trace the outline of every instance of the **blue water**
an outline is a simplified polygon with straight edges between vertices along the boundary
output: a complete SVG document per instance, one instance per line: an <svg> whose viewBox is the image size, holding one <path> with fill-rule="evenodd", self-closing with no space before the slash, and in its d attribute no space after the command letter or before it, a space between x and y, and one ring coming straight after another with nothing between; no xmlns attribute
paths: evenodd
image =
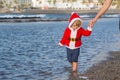
<svg viewBox="0 0 120 80"><path fill-rule="evenodd" d="M60 22L36 22L16 23L0 23L0 80L67 80L70 76L70 65L67 61L66 55L66 51L65 47L61 47L57 46L57 44L61 38L64 30L67 25L67 21L62 21ZM120 44L120 37L119 26L119 22L118 18L101 18L95 25L93 29L92 35L89 37L84 37L82 38L83 44L81 47L80 51L79 62L78 72L81 73L85 72L88 68L102 60L104 60L107 55L107 52L115 50L120 50L120 48L118 44ZM83 22L83 27L87 29L88 20L84 21Z"/></svg>

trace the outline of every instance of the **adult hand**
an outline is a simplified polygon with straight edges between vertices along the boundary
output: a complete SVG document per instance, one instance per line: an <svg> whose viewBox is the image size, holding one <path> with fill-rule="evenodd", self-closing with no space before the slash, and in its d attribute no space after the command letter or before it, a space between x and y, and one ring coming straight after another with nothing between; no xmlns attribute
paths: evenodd
<svg viewBox="0 0 120 80"><path fill-rule="evenodd" d="M94 25L101 15L102 15L107 11L111 4L113 0L106 0L103 5L100 9L98 13L96 14L95 18L94 18L90 21L88 26L93 27Z"/></svg>
<svg viewBox="0 0 120 80"><path fill-rule="evenodd" d="M94 18L92 20L91 19L88 25L88 26L92 28L96 22L98 20Z"/></svg>

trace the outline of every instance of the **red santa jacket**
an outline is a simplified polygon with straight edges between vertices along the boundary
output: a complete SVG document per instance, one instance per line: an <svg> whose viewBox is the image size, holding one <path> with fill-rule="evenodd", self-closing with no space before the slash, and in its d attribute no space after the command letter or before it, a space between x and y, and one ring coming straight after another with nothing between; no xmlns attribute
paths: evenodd
<svg viewBox="0 0 120 80"><path fill-rule="evenodd" d="M89 36L91 34L91 30L88 26L88 28L86 31L85 29L81 27L74 31L72 28L68 27L67 27L64 32L64 34L62 38L59 43L61 46L66 45L66 47L70 48L71 49L75 49L80 47L82 43L81 41L81 37L84 36Z"/></svg>
<svg viewBox="0 0 120 80"><path fill-rule="evenodd" d="M82 22L81 18L80 17L77 13L73 12L72 13L69 20L69 24L67 28L65 29L64 34L60 42L59 41L59 45L62 45L60 46L67 45L65 46L71 49L75 49L80 47L82 43L81 41L81 37L84 36L89 36L91 33L92 30L89 26L87 30L84 29L80 26L78 29L74 30L71 28L71 26L74 22L76 20L80 20Z"/></svg>

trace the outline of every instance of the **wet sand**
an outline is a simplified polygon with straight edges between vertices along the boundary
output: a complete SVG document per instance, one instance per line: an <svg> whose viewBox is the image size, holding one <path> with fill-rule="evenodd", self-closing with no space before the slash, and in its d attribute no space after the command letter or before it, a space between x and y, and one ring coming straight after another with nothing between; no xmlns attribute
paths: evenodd
<svg viewBox="0 0 120 80"><path fill-rule="evenodd" d="M85 77L86 75L89 79L90 80L120 80L120 51L113 51L108 53L111 55L108 57L108 60L95 65L88 70L84 75Z"/></svg>

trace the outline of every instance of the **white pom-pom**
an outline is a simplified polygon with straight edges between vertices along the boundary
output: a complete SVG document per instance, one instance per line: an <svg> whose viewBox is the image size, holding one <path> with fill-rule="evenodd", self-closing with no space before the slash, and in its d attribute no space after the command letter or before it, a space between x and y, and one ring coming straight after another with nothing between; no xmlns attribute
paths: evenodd
<svg viewBox="0 0 120 80"><path fill-rule="evenodd" d="M76 12L72 12L71 15L72 15Z"/></svg>

